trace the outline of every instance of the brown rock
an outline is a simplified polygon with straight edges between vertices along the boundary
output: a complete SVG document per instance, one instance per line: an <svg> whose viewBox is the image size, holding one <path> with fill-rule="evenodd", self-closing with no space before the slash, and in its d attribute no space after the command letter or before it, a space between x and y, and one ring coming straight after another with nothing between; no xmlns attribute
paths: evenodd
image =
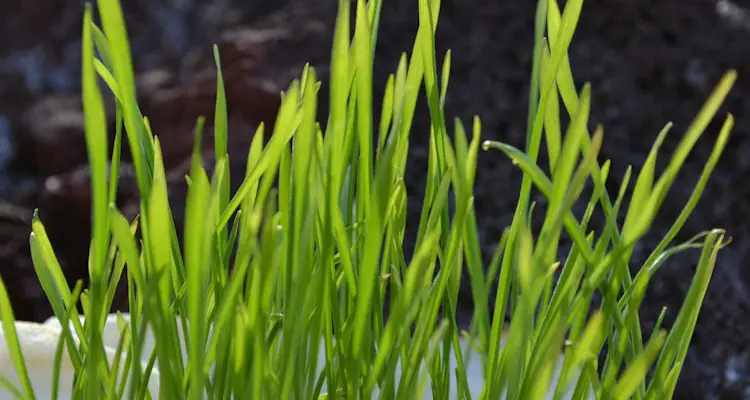
<svg viewBox="0 0 750 400"><path fill-rule="evenodd" d="M34 105L24 114L22 130L26 132L22 137L21 147L28 147L35 171L42 176L48 176L66 172L75 166L86 162L87 155L84 128L84 120L81 99L77 96L51 96L41 100Z"/></svg>
<svg viewBox="0 0 750 400"><path fill-rule="evenodd" d="M32 160L28 166L34 174L44 177L64 173L79 165L87 163L88 159L85 135L85 124L80 95L50 95L37 102L24 114L20 131L19 146L18 152ZM111 96L108 92L104 92L105 106L105 112L108 117L108 129L113 131L114 109ZM113 135L108 134L108 143L111 149Z"/></svg>

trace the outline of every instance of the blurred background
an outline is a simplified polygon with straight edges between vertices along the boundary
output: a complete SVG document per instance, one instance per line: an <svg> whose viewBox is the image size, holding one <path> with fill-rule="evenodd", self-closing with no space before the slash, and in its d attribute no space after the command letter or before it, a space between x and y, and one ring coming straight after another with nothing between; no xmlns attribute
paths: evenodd
<svg viewBox="0 0 750 400"><path fill-rule="evenodd" d="M745 263L750 249L750 136L750 0L599 0L586 2L570 53L576 83L592 82L592 122L605 124L603 158L612 158L611 187L616 189L628 165L640 166L660 129L670 120L675 125L663 149L662 165L722 74L731 67L739 70L738 82L718 118L731 111L737 118L733 136L702 200L677 241L683 241L709 228L725 228L734 241L720 256L676 394L677 399L750 399L750 267ZM123 0L138 80L141 108L164 145L175 217L179 226L184 208L184 163L192 145L192 128L198 115L212 116L216 82L210 44L219 44L227 89L235 183L242 177L249 136L261 120L272 124L279 99L278 95L309 61L325 82L337 0ZM0 0L0 14L7 16L0 29L0 272L8 287L18 319L42 320L53 314L35 277L27 246L32 210L38 208L71 284L85 276L90 218L89 187L80 99L80 39L83 2L66 0L28 2ZM523 146L535 1L444 0L438 31L439 57L452 48L452 73L446 105L448 118L459 117L467 124L476 113L483 119L483 137ZM520 181L520 174L501 154L481 152L476 187L476 208L486 257L490 256L503 229L510 224ZM381 96L387 74L394 71L400 54L411 49L417 26L417 1L385 1L376 56L376 96ZM700 252L691 252L667 263L653 280L641 313L647 335L660 310L667 306L666 327L673 321L687 291ZM653 228L632 259L636 269L682 209L712 148L720 124L713 122L689 159ZM407 179L410 192L410 223L418 223L419 202L423 199L429 126L426 106L421 104L415 121ZM125 167L118 202L127 212L136 213L134 180ZM471 314L470 301L461 301L464 320Z"/></svg>

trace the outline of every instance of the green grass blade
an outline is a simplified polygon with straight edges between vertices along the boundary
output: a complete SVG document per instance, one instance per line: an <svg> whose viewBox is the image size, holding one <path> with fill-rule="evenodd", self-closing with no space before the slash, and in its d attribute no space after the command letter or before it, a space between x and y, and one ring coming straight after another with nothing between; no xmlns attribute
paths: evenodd
<svg viewBox="0 0 750 400"><path fill-rule="evenodd" d="M4 281L0 278L0 318L2 321L3 335L12 361L21 384L22 393L26 399L36 399L35 394L30 381L29 373L18 337L18 333L15 324L15 319L11 304Z"/></svg>

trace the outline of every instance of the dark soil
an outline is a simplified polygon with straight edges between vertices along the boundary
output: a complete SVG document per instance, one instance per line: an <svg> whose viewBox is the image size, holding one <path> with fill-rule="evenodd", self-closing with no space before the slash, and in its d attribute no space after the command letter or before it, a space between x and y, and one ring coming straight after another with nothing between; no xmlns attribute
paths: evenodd
<svg viewBox="0 0 750 400"><path fill-rule="evenodd" d="M725 228L735 241L721 253L675 397L679 399L723 399L750 398L750 273L744 263L750 250L750 187L745 180L750 169L750 144L747 118L750 114L750 53L747 44L750 39L750 1L602 0L586 2L570 55L576 83L592 82L592 122L605 125L604 157L612 159L611 185L616 188L628 165L640 166L663 124L672 120L675 126L664 147L663 163L721 75L730 68L738 69L739 80L721 113L732 112L737 120L733 136L701 202L677 240L685 240L708 228ZM18 318L42 320L51 313L35 280L28 252L29 211L39 206L71 282L84 275L88 224L85 174L80 168L86 161L82 148L80 105L75 100L79 86L81 2L50 0L40 3L0 2L0 11L10 17L0 29L0 170L0 195L7 204L0 219L0 273L10 288ZM228 86L237 88L229 102L237 149L254 126L272 116L278 92L310 61L325 80L337 0L292 0L272 2L258 0L162 1L137 0L125 2L145 111L157 121L156 133L173 138L174 165L176 169L191 138L192 123L197 114L210 112L212 105L210 41L221 41ZM452 70L446 114L468 123L475 113L482 117L484 137L522 146L524 138L535 1L444 0L437 36L440 53L452 49ZM510 223L520 182L519 172L498 152L481 153L476 189L476 205L485 255L489 257L504 227ZM376 88L381 95L387 74L393 72L401 52L410 51L417 25L417 1L385 1L376 56ZM688 289L699 253L694 252L668 262L654 279L641 311L647 329L663 307L667 307L667 326L673 321ZM689 159L652 231L634 256L632 266L637 268L680 212L710 152L720 123L714 122ZM414 126L411 158L407 175L411 199L410 223L417 223L419 203L423 196L428 118L426 107L420 104ZM123 205L133 198L127 187L122 192ZM463 301L461 313L470 315L471 305Z"/></svg>

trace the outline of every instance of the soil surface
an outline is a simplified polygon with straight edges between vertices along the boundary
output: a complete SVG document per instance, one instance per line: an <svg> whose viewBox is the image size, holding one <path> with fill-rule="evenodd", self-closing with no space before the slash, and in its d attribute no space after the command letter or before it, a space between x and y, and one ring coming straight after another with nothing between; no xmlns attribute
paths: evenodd
<svg viewBox="0 0 750 400"><path fill-rule="evenodd" d="M663 148L662 166L721 75L730 68L737 69L740 78L721 113L732 112L736 118L734 133L698 207L675 242L711 228L725 228L735 241L721 253L674 398L683 399L750 399L750 271L744 262L750 254L750 187L745 180L750 169L750 98L745 95L750 91L750 1L600 0L586 2L570 53L576 84L592 83L592 122L605 125L604 157L612 159L611 184L616 189L628 165L640 166L663 124L672 120L674 127ZM0 12L11 17L0 29L0 199L0 273L9 288L18 318L41 321L52 315L35 277L27 245L31 212L38 207L71 284L85 275L89 217L88 182L79 96L80 26L83 2L51 0L35 3L0 1ZM180 174L192 139L192 127L197 115L212 113L215 81L210 44L219 42L228 90L232 148L242 159L248 136L261 121L272 122L278 102L278 93L310 62L325 80L337 0L291 0L270 2L258 0L132 0L125 3L144 113L153 119L152 128L163 138L177 215L181 213L179 197L185 194ZM446 106L448 118L459 117L466 123L477 113L482 119L484 138L523 146L535 1L444 0L437 36L439 55L452 49L452 74ZM498 152L481 153L475 190L477 213L486 257L490 256L503 229L510 223L520 182L519 172ZM376 100L402 52L410 51L417 25L417 1L385 1L376 53ZM632 258L633 269L643 261L683 208L710 152L720 124L715 121L691 154L651 232ZM667 262L655 276L641 310L647 332L661 309L667 306L666 323L669 327L687 292L699 253L695 251ZM410 224L417 224L427 159L426 141L429 128L426 105L420 104L415 121L407 177L410 196ZM134 214L132 174L124 169L120 205ZM467 319L472 304L462 300L460 313Z"/></svg>

